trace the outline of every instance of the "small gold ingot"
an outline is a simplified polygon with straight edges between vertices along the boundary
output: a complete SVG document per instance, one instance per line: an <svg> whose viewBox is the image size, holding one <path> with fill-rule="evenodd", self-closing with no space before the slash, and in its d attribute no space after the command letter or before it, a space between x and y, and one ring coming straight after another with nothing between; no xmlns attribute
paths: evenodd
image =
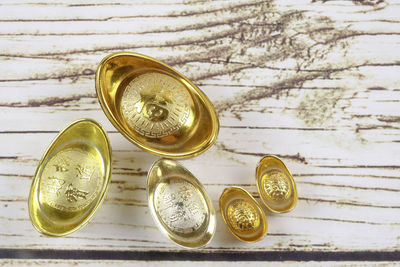
<svg viewBox="0 0 400 267"><path fill-rule="evenodd" d="M186 169L175 161L166 159L160 159L153 164L148 173L147 189L149 206L152 215L158 227L164 235L177 244L187 248L199 248L204 246L211 241L216 229L216 223L215 212L211 202L204 188L198 180Z"/></svg>
<svg viewBox="0 0 400 267"><path fill-rule="evenodd" d="M97 70L96 77L96 92L102 108L108 118L117 129L131 142L141 148L153 154L169 158L185 158L195 156L205 151L215 142L219 129L219 121L215 110L212 104L205 94L185 77L169 66L152 58L135 53L121 52L112 54L103 59Z"/></svg>
<svg viewBox="0 0 400 267"><path fill-rule="evenodd" d="M247 242L255 242L263 238L267 232L267 221L264 212L256 200L245 190L239 187L231 187L225 189L220 197L219 202L222 217L232 234L240 240Z"/></svg>
<svg viewBox="0 0 400 267"><path fill-rule="evenodd" d="M294 208L297 202L297 191L295 182L291 174L282 160L275 156L269 155L261 159L256 169L256 179L258 191L262 200L269 210L273 212L280 213L288 212Z"/></svg>
<svg viewBox="0 0 400 267"><path fill-rule="evenodd" d="M28 200L29 216L34 227L43 234L54 236L65 236L77 230L87 223L101 204L108 188L111 172L111 146L106 133L96 121L89 119L80 119L70 124L59 133L50 145L38 165L32 183Z"/></svg>

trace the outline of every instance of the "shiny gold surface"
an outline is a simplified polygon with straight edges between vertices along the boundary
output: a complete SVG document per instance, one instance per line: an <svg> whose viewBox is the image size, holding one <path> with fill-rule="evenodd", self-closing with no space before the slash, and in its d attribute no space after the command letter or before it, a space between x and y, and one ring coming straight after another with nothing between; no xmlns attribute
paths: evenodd
<svg viewBox="0 0 400 267"><path fill-rule="evenodd" d="M170 67L152 58L134 53L122 52L109 55L99 65L96 76L96 92L102 108L106 115L116 128L131 142L150 153L169 158L184 158L198 155L210 147L215 141L218 135L219 125L217 114L212 104L202 91L182 75Z"/></svg>
<svg viewBox="0 0 400 267"><path fill-rule="evenodd" d="M269 210L278 213L288 212L294 208L297 202L297 191L295 181L284 163L279 158L270 155L263 158L259 163L256 170L256 178L258 191L262 200Z"/></svg>
<svg viewBox="0 0 400 267"><path fill-rule="evenodd" d="M219 202L222 218L223 216L224 221L233 235L242 241L249 242L255 242L263 238L267 232L267 221L264 212L256 200L245 190L239 187L231 187L225 189L220 197Z"/></svg>
<svg viewBox="0 0 400 267"><path fill-rule="evenodd" d="M175 161L166 159L160 159L153 164L148 173L148 184L147 188L149 207L155 221L160 230L172 241L181 246L188 248L199 248L205 246L212 238L214 234L216 226L215 212L211 202L204 188L198 180L186 169Z"/></svg>
<svg viewBox="0 0 400 267"><path fill-rule="evenodd" d="M101 203L106 193L110 179L111 169L111 147L107 135L98 123L89 119L81 119L72 123L60 132L51 144L40 161L33 179L28 202L30 219L35 228L42 233L54 236L62 236L72 233L87 223Z"/></svg>

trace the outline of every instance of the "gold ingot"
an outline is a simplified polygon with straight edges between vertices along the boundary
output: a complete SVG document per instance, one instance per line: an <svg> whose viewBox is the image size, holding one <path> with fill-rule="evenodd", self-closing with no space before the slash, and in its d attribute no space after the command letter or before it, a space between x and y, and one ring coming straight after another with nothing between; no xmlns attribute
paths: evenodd
<svg viewBox="0 0 400 267"><path fill-rule="evenodd" d="M111 146L106 133L96 121L89 119L79 119L66 126L55 138L40 161L35 173L32 183L28 200L29 216L34 227L43 234L54 236L65 236L79 229L89 221L101 204L106 194L110 180L111 170Z"/></svg>
<svg viewBox="0 0 400 267"><path fill-rule="evenodd" d="M117 129L131 142L141 148L153 154L169 158L185 158L195 156L205 151L215 142L219 129L219 121L213 105L204 93L184 76L165 64L149 57L135 53L125 52L118 52L110 55L103 59L97 70L96 77L96 92L102 108L108 118Z"/></svg>
<svg viewBox="0 0 400 267"><path fill-rule="evenodd" d="M149 207L152 215L158 227L164 235L177 244L186 248L199 248L204 246L211 241L216 229L216 218L213 206L202 184L185 168L175 161L166 159L160 159L153 164L148 173L147 190Z"/></svg>
<svg viewBox="0 0 400 267"><path fill-rule="evenodd" d="M261 159L256 169L256 180L258 191L263 202L270 211L277 213L282 213L287 212L293 209L297 202L297 191L295 182L291 174L282 160L275 156L269 155Z"/></svg>
<svg viewBox="0 0 400 267"><path fill-rule="evenodd" d="M255 242L260 240L266 235L268 226L267 225L267 221L264 212L256 200L244 189L235 186L235 187L226 188L220 197L219 202L222 217L228 228L235 237L244 242Z"/></svg>

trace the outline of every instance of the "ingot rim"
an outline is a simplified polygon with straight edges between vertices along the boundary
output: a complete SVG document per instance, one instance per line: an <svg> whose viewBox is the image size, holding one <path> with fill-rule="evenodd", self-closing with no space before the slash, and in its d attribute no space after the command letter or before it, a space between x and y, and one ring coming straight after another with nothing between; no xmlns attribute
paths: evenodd
<svg viewBox="0 0 400 267"><path fill-rule="evenodd" d="M182 159L196 156L208 150L215 142L218 136L220 125L218 115L215 108L210 100L200 88L195 85L185 76L170 66L156 59L139 53L131 52L115 52L103 58L99 64L96 73L95 80L96 95L102 109L106 116L113 125L129 142L150 153L158 156L173 159ZM187 90L194 90L199 96L202 101L210 112L213 120L211 124L212 129L211 136L203 146L196 150L192 150L184 153L172 153L160 150L139 142L126 131L109 107L106 103L102 92L101 79L101 72L106 63L112 59L121 56L129 56L136 57L155 62L170 70L174 75L179 77L189 84L191 88L186 87Z"/></svg>
<svg viewBox="0 0 400 267"><path fill-rule="evenodd" d="M264 211L261 206L255 198L246 190L241 187L237 186L230 186L232 187L225 188L221 195L219 199L219 203L221 215L225 224L228 228L231 233L239 240L243 242L250 243L258 242L266 236L268 231L268 224L266 216ZM225 211L225 207L223 202L223 198L227 196L226 195L231 193L233 191L238 191L245 196L249 200L253 203L260 215L260 219L262 223L262 232L260 236L253 240L246 240L239 236L236 232L231 226L226 217Z"/></svg>
<svg viewBox="0 0 400 267"><path fill-rule="evenodd" d="M298 195L296 183L291 172L289 170L283 160L278 157L274 155L268 154L263 157L258 163L256 167L255 175L257 188L259 194L262 201L268 210L272 212L280 214L289 212L293 210L297 204L298 200ZM284 210L277 210L272 208L269 204L264 195L262 191L260 181L261 183L261 178L259 174L260 170L259 169L262 165L263 161L267 161L270 157L271 158L278 160L282 165L287 173L292 185L293 191L293 198L292 202L288 208Z"/></svg>
<svg viewBox="0 0 400 267"><path fill-rule="evenodd" d="M217 222L216 217L216 213L210 197L201 182L186 168L178 162L176 160L164 158L161 158L153 162L148 172L146 185L147 184L146 192L147 194L148 206L154 222L161 233L175 244L182 248L189 249L197 249L202 248L209 244L212 240L215 234ZM188 246L178 242L165 228L162 224L158 217L157 213L155 209L153 200L154 196L154 190L149 189L153 189L154 181L150 187L151 172L152 168L160 164L164 161L170 161L176 164L185 170L191 176L190 178L194 183L197 188L200 189L209 210L209 227L206 229L212 228L212 230L206 232L210 237L206 242L198 245Z"/></svg>
<svg viewBox="0 0 400 267"><path fill-rule="evenodd" d="M69 235L79 230L86 225L87 225L96 213L102 204L107 194L111 178L112 168L112 150L111 143L108 136L107 131L103 128L101 124L95 120L90 118L81 118L71 122L61 129L58 133L49 144L40 160L34 173L28 197L28 210L29 218L33 227L40 233L48 236L57 237L61 237ZM105 140L108 153L109 161L105 163L108 165L104 168L107 170L103 178L105 182L104 185L104 189L100 192L98 200L95 205L86 216L78 226L67 231L63 232L52 232L47 229L40 227L34 223L35 219L33 213L33 198L35 195L35 191L38 185L37 184L42 179L38 175L44 166L44 164L51 153L54 149L54 146L58 139L69 129L73 127L77 124L82 122L86 122L91 123L95 126L99 128Z"/></svg>

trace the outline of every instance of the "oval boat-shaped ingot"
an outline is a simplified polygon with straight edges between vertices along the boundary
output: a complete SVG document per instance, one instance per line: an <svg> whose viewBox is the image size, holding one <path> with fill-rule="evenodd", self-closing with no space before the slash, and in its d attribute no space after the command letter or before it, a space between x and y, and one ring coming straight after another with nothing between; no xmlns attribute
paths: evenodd
<svg viewBox="0 0 400 267"><path fill-rule="evenodd" d="M222 217L225 223L234 236L240 240L246 242L255 242L260 240L266 235L268 226L264 211L263 210L255 199L245 190L239 187L231 187L225 189L220 197L219 202Z"/></svg>
<svg viewBox="0 0 400 267"><path fill-rule="evenodd" d="M153 164L149 171L148 176L147 188L149 208L154 219L160 230L172 241L181 246L188 248L199 248L205 246L212 238L215 232L216 226L216 218L213 206L202 184L185 168L175 161L166 159L160 159Z"/></svg>
<svg viewBox="0 0 400 267"><path fill-rule="evenodd" d="M111 170L111 146L106 133L96 121L89 119L80 119L70 124L60 132L51 144L40 161L35 173L32 183L28 200L29 216L34 227L43 234L54 236L65 236L77 230L88 222L102 202L106 194L110 180Z"/></svg>
<svg viewBox="0 0 400 267"><path fill-rule="evenodd" d="M185 77L167 65L149 57L135 53L125 52L118 52L110 55L103 59L97 70L96 77L96 92L102 108L108 118L112 123L129 141L150 153L168 158L185 158L198 155L210 147L216 140L219 129L219 121L215 110L212 104L205 94Z"/></svg>
<svg viewBox="0 0 400 267"><path fill-rule="evenodd" d="M269 155L261 159L256 169L256 180L258 191L262 200L269 210L276 213L282 213L287 212L293 209L297 202L297 191L295 182L291 174L282 160L275 156Z"/></svg>

